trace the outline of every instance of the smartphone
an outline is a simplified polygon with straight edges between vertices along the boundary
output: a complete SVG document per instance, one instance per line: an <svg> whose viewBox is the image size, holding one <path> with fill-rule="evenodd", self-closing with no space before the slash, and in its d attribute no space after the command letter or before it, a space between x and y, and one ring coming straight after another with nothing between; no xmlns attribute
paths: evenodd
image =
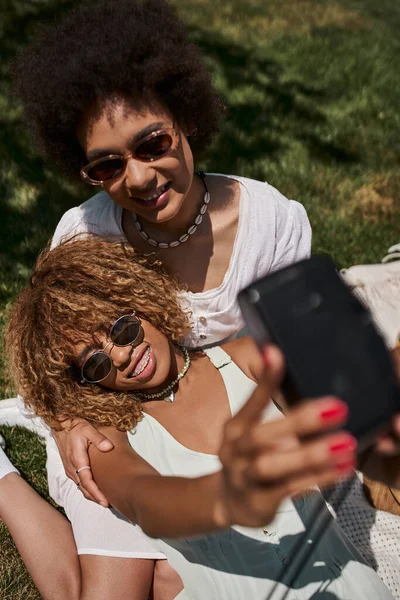
<svg viewBox="0 0 400 600"><path fill-rule="evenodd" d="M287 374L282 388L288 404L295 404L301 400L333 394L345 401L349 408L349 419L346 427L358 440L360 452L367 448L379 434L387 430L393 415L400 412L400 388L390 355L366 307L355 297L339 275L333 262L328 256L314 256L309 259L299 262L275 272L255 282L240 292L238 299L240 307L250 333L260 348L271 342L279 346L285 357Z"/></svg>

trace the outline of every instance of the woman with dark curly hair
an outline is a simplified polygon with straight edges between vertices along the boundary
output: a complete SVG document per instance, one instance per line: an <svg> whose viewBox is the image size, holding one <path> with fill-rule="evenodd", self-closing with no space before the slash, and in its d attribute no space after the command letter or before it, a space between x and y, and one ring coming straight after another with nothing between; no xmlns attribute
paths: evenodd
<svg viewBox="0 0 400 600"><path fill-rule="evenodd" d="M241 338L209 349L189 351L182 343L190 321L178 302L180 286L166 275L159 262L142 256L124 243L86 238L65 243L39 257L30 284L20 295L10 313L5 333L12 375L28 406L51 427L60 427L66 418L83 418L106 431L115 448L107 454L91 449L92 468L113 507L130 519L128 526L133 537L138 534L135 523L151 538L155 548L166 555L186 586L178 597L196 600L230 598L264 600L279 579L300 534L310 523L315 505L322 502L318 492L301 495L313 485L325 485L351 472L355 464L356 440L339 428L346 420L346 405L331 396L303 403L284 418L270 400L284 367L280 351L271 347L265 353L266 374L256 347L249 338ZM144 582L131 580L132 589L127 593L129 561L116 557L115 571L110 564L102 574L103 556L93 556L92 572L77 565L71 529L59 513L35 494L11 468L0 481L0 515L5 519L44 598L122 598L138 598L136 584L145 598ZM330 526L294 588L283 580L279 589L288 588L289 598L309 599L321 593L342 600L390 600L390 592L349 542L325 507ZM81 529L102 527L83 506L67 501L63 504L79 545ZM60 468L60 459L54 442L49 441L49 471ZM17 497L18 515L7 509L11 496ZM55 583L47 577L51 565L54 580L65 585L55 596ZM122 516L103 507L112 514L116 528ZM104 539L113 531L101 529ZM95 579L96 572L104 588Z"/></svg>

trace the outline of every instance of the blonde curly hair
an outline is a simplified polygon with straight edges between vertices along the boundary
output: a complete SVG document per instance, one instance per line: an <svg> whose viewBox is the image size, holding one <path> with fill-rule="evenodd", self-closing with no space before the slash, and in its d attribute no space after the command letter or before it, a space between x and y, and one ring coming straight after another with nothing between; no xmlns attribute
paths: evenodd
<svg viewBox="0 0 400 600"><path fill-rule="evenodd" d="M30 283L19 295L8 315L5 333L5 342L11 378L26 404L51 427L59 429L67 419L84 418L96 426L113 426L125 431L133 428L141 417L141 404L133 392L107 390L96 384L81 384L73 366L76 359L76 345L81 342L92 344L96 332L109 328L115 319L134 310L138 316L148 321L174 343L180 343L190 328L189 316L181 308L179 296L182 286L166 273L159 260L152 256L144 256L121 240L101 238L95 235L69 239L51 251L47 248L41 253L33 270Z"/></svg>

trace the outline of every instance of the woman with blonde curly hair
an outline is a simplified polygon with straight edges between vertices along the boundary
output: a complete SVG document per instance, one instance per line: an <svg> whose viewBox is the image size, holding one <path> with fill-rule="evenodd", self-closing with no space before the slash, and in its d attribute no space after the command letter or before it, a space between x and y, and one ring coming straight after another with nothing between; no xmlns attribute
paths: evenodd
<svg viewBox="0 0 400 600"><path fill-rule="evenodd" d="M132 313L133 306L137 315L143 316L173 343L178 344L190 329L189 316L182 310L179 300L180 285L166 274L159 261L152 255L144 257L126 244L109 242L97 236L90 239L76 239L51 252L45 250L38 258L31 280L31 285L22 291L9 316L6 337L10 371L26 404L52 428L59 429L63 421L60 416L64 414L70 419L84 418L97 426L113 426L125 431L134 427L141 413L139 401L123 390L112 394L100 386L82 386L78 377L65 376L69 368L73 373L77 347L92 342L94 336L103 330L107 331L115 315ZM37 369L40 363L47 369Z"/></svg>
<svg viewBox="0 0 400 600"><path fill-rule="evenodd" d="M306 402L283 418L269 399L276 390L284 366L280 351L271 347L264 353L265 374L260 356L251 340L245 337L208 350L189 351L181 342L190 324L188 316L179 306L180 286L166 275L156 259L141 256L126 244L89 238L73 240L41 255L28 286L17 299L7 322L6 339L12 375L28 406L52 428L62 427L66 420L84 418L109 436L115 447L107 454L90 447L91 464L96 478L110 499L113 509L96 507L112 516L107 527L115 528L121 520L131 536L140 536L152 552L167 557L178 573L169 597L197 599L248 598L264 600L279 579L298 536L309 525L319 494L300 495L312 485L326 485L351 472L355 464L356 440L338 428L346 422L346 407L339 399L328 397ZM81 547L83 529L100 527L85 516L86 499L74 504L66 489L71 483L65 474L54 442L49 441L48 473L61 481L55 499L63 506L73 526L35 494L11 468L7 476L0 479L0 510L44 598L145 598L150 589L135 587L129 559L92 555ZM294 588L283 580L280 589L287 589L290 598L312 598L322 590L338 599L391 599L391 593L353 547L327 511L330 523L324 538ZM18 516L6 508L11 497L17 498ZM99 534L105 541L109 531L102 520ZM79 480L90 467L84 464L77 475Z"/></svg>

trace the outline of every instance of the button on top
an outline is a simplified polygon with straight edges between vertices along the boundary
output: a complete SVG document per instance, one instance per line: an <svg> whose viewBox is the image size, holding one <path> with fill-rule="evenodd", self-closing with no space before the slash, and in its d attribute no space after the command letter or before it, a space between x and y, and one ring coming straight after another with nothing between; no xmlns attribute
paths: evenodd
<svg viewBox="0 0 400 600"><path fill-rule="evenodd" d="M200 323L205 324L207 321L206 317L202 316L199 319Z"/></svg>
<svg viewBox="0 0 400 600"><path fill-rule="evenodd" d="M204 334L200 334L200 339L205 339L208 337Z"/></svg>

